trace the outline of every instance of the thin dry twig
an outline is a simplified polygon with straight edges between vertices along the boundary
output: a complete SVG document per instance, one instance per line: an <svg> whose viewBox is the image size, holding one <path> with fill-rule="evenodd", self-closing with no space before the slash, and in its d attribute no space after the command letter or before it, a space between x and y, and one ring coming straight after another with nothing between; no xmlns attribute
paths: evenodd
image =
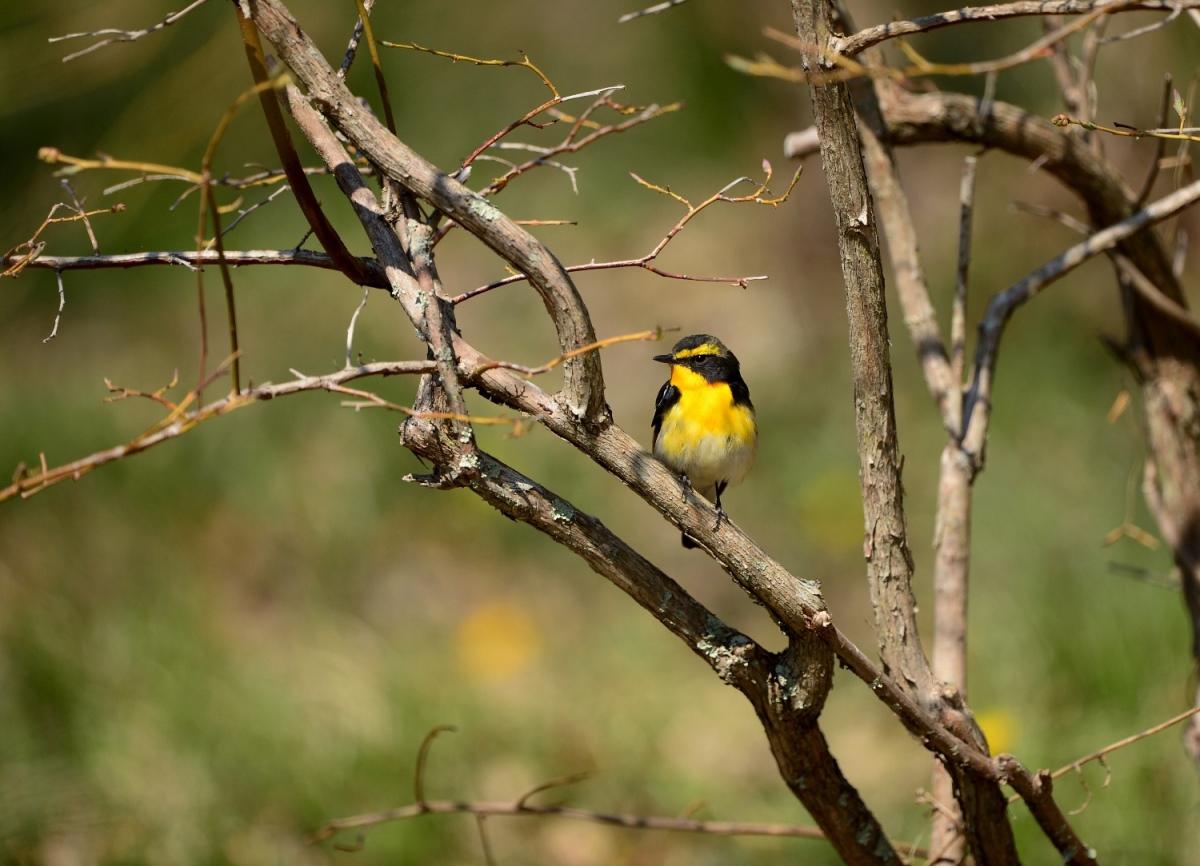
<svg viewBox="0 0 1200 866"><path fill-rule="evenodd" d="M50 226L55 224L85 220L92 216L108 213L114 214L124 212L125 204L118 203L108 208L89 211L78 210L71 205L60 202L52 206L47 216L29 239L17 245L5 253L0 260L4 267L0 277L14 277L27 267L53 267L57 270L64 269L54 265L39 264L39 258L46 245L40 238L43 232ZM73 212L67 217L54 216L62 208Z"/></svg>
<svg viewBox="0 0 1200 866"><path fill-rule="evenodd" d="M1089 224L1065 212L1039 204L1029 202L1015 201L1009 204L1010 211L1028 213L1032 215L1051 219L1072 230L1079 234L1086 235L1090 233L1092 229Z"/></svg>
<svg viewBox="0 0 1200 866"><path fill-rule="evenodd" d="M99 255L99 249L98 241L82 202L76 193L69 180L65 178L61 181L61 185L71 197L75 213L79 216L83 223L92 247L93 253Z"/></svg>
<svg viewBox="0 0 1200 866"><path fill-rule="evenodd" d="M1105 766L1106 778L1101 787L1106 788L1111 780L1112 772L1106 761L1106 757L1110 754L1167 729L1200 714L1200 706L1196 706L1136 734L1126 737L1067 764L1046 775L1051 779L1057 779L1071 772L1076 772L1087 789L1086 782L1082 775L1082 766L1095 760ZM1083 810L1091 799L1091 792L1089 787L1087 801L1074 814ZM1014 803L1021 799L1020 794L1009 797L1009 803Z"/></svg>
<svg viewBox="0 0 1200 866"><path fill-rule="evenodd" d="M380 40L379 44L388 47L410 50L429 54L457 62L462 61L478 66L523 67L533 72L551 92L554 96L558 96L558 91L550 80L536 65L532 63L524 52L520 52L522 57L522 61L509 61L494 59L479 59L465 55L428 48L414 43L395 43L384 40Z"/></svg>
<svg viewBox="0 0 1200 866"><path fill-rule="evenodd" d="M1200 141L1200 135L1196 134L1199 130L1193 128L1171 129L1143 129L1122 123L1111 127L1070 117L1063 112L1051 118L1051 122L1056 126L1064 128L1072 126L1078 126L1088 131L1099 131L1112 135L1139 139L1150 138L1191 142Z"/></svg>
<svg viewBox="0 0 1200 866"><path fill-rule="evenodd" d="M1007 322L1018 308L1054 282L1099 253L1106 252L1128 238L1200 201L1200 181L1167 195L1129 217L1090 236L992 298L980 327L972 384L966 395L964 414L964 448L977 461L982 461L991 409L991 392L999 343Z"/></svg>
<svg viewBox="0 0 1200 866"><path fill-rule="evenodd" d="M688 0L665 0L665 1L640 10L624 14L618 18L618 23L625 23L644 16L660 13L683 4Z"/></svg>
<svg viewBox="0 0 1200 866"><path fill-rule="evenodd" d="M55 176L66 176L93 169L107 169L139 171L143 174L188 181L199 186L203 178L199 173L184 168L141 161L119 160L107 155L101 155L99 159L89 159L70 156L53 147L43 147L38 150L38 159L49 164L63 164L67 167L55 172Z"/></svg>
<svg viewBox="0 0 1200 866"><path fill-rule="evenodd" d="M423 801L409 806L334 820L325 824L306 839L311 844L322 842L347 829L366 828L393 821L429 814L471 814L484 817L511 816L559 817L597 822L632 829L669 830L724 836L764 836L821 839L826 837L819 828L794 825L745 822L703 821L685 818L674 818L602 812L563 806L540 806L524 802L534 791L510 802L459 801ZM916 857L924 857L922 849L913 849Z"/></svg>
<svg viewBox="0 0 1200 866"><path fill-rule="evenodd" d="M681 108L683 103L673 103L665 106L653 105L641 107L626 106L616 102L604 93L577 118L556 111L552 111L557 120L571 124L571 128L560 143L550 147L540 148L522 143L495 142L494 148L526 149L540 154L535 158L511 167L509 171L495 179L479 192L486 197L500 192L515 178L540 165L557 166L553 158L565 153L576 153L603 137L624 132L634 127ZM606 107L629 119L619 123L602 125L590 119L600 107ZM562 167L572 178L573 189L575 185L573 170ZM584 135L580 135L584 129L591 131Z"/></svg>
<svg viewBox="0 0 1200 866"><path fill-rule="evenodd" d="M317 390L336 391L346 382L363 377L424 374L434 369L434 364L426 361L400 361L364 364L323 376L299 376L294 380L277 385L267 384L251 388L205 405L201 408L188 410L196 401L197 393L225 371L226 364L221 364L211 377L173 406L171 414L128 442L54 468L49 467L43 455L39 469L34 471L22 469L16 473L12 484L0 490L0 503L16 496L27 498L63 481L78 480L85 474L106 464L141 452L160 443L179 437L199 424L254 403L292 394ZM141 393L109 386L126 396L147 396Z"/></svg>
<svg viewBox="0 0 1200 866"><path fill-rule="evenodd" d="M1171 10L1177 7L1188 9L1200 7L1200 0L1105 0L1022 0L1018 2L962 8L907 20L895 21L863 29L851 35L831 38L831 52L853 56L875 45L900 36L926 32L948 26L975 21L989 21L1011 17L1062 15L1081 15L1113 12L1124 9Z"/></svg>
<svg viewBox="0 0 1200 866"><path fill-rule="evenodd" d="M361 847L365 831L380 824L431 814L472 814L479 822L491 817L558 817L595 822L632 829L669 830L721 836L762 836L819 839L827 838L820 828L787 824L695 820L691 817L696 808L686 809L680 817L673 818L611 813L557 805L545 806L529 803L534 796L586 780L592 774L586 771L566 775L536 785L513 800L500 802L428 800L425 793L426 768L431 747L439 734L457 731L454 726L442 725L434 728L424 737L419 748L414 776L414 801L412 805L328 821L307 837L308 844L319 844L346 830L359 830L355 851ZM909 845L910 857L925 858L928 854L923 850Z"/></svg>
<svg viewBox="0 0 1200 866"><path fill-rule="evenodd" d="M232 232L241 221L257 210L271 203L281 195L291 191L290 185L283 184L267 196L245 208L239 208L236 216L222 231L222 237ZM207 248L211 249L216 243L216 238L211 238L207 243Z"/></svg>
<svg viewBox="0 0 1200 866"><path fill-rule="evenodd" d="M364 288L363 297L353 313L347 329L345 358L347 367L351 366L353 338L357 320L359 316L367 304L370 292L369 288Z"/></svg>
<svg viewBox="0 0 1200 866"><path fill-rule="evenodd" d="M504 137L519 127L527 125L540 129L557 122L557 118L543 124L536 123L533 118L556 107L569 100L596 97L598 102L610 98L612 93L625 89L623 85L615 85L560 97L557 92L553 97L516 120L511 122L480 145L462 162L459 169L460 173L468 171L476 158L486 150L494 146Z"/></svg>
<svg viewBox="0 0 1200 866"><path fill-rule="evenodd" d="M785 192L780 197L764 198L772 175L770 163L764 159L765 180L751 193L743 196L728 196L728 191L737 184L754 182L748 177L738 178L700 203L695 205L669 188L649 183L631 172L632 177L641 185L679 201L687 208L687 212L666 234L649 253L634 259L568 266L564 269L569 273L622 268L639 267L665 278L693 281L728 283L743 288L748 287L749 282L768 279L766 275L733 277L717 276L699 276L666 271L652 264L679 232L699 213L717 202L762 204L777 207L787 200L799 179L803 166L797 170ZM526 280L524 274L514 274L510 276L454 297L450 300L455 305L497 288Z"/></svg>
<svg viewBox="0 0 1200 866"><path fill-rule="evenodd" d="M1047 34L1019 51L995 60L947 64L932 62L922 56L906 41L900 40L898 46L912 64L898 69L878 64L866 65L855 61L849 53L838 52L836 48L805 44L791 35L770 27L764 28L764 34L798 51L818 56L822 64L833 67L834 71L811 72L784 66L765 54L753 61L734 55L726 55L726 63L744 74L778 78L793 82L810 81L817 84L830 83L863 77L888 78L899 81L926 76L965 76L991 74L1012 69L1046 56L1047 51L1074 33L1115 10L1104 8L1092 12Z"/></svg>
<svg viewBox="0 0 1200 866"><path fill-rule="evenodd" d="M1128 257L1115 251L1110 253L1111 258L1138 294L1166 315L1184 326L1194 334L1200 337L1200 320L1189 310L1163 293L1155 284L1138 269Z"/></svg>
<svg viewBox="0 0 1200 866"><path fill-rule="evenodd" d="M396 126L390 98L377 45L370 20L370 11L365 0L356 0L363 34L366 39L377 86L383 106L386 123L390 132L396 134Z"/></svg>
<svg viewBox="0 0 1200 866"><path fill-rule="evenodd" d="M660 341L664 333L678 331L678 327L663 328L658 327L650 330L602 339L591 344L560 355L543 365L531 367L504 361L492 361L482 365L473 372L472 377L491 369L509 369L530 377L550 371L568 359L587 352L596 351L619 343L637 341Z"/></svg>
<svg viewBox="0 0 1200 866"><path fill-rule="evenodd" d="M1158 176L1166 146L1166 139L1156 138L1156 149L1140 191L1135 201L1135 206L1140 208L1148 200ZM1163 87L1155 127L1162 127L1165 123L1167 118L1173 90L1173 81L1170 73L1165 73L1163 80Z"/></svg>
<svg viewBox="0 0 1200 866"><path fill-rule="evenodd" d="M965 359L969 264L971 259L971 238L974 207L975 181L979 157L973 155L965 158L960 186L960 207L959 252L956 273L955 293L952 307L950 360L954 383L962 383Z"/></svg>
<svg viewBox="0 0 1200 866"><path fill-rule="evenodd" d="M104 36L108 37L84 49L66 56L61 59L65 63L116 42L132 42L170 26L206 2L206 0L195 0L190 5L178 12L171 12L159 23L142 30L132 30L104 29L96 31L73 33L47 39L50 44L72 39Z"/></svg>
<svg viewBox="0 0 1200 866"><path fill-rule="evenodd" d="M65 271L103 269L166 265L182 266L190 270L217 263L220 257L215 250L153 251L95 256L26 256L13 266ZM286 250L261 250L225 251L224 260L235 267L255 265L303 266L335 270L340 267L328 254L300 249ZM359 261L370 278L366 284L376 288L387 288L387 281L382 268L375 259L361 257ZM6 271L2 276L12 275Z"/></svg>
<svg viewBox="0 0 1200 866"><path fill-rule="evenodd" d="M47 343L57 336L62 314L65 307L65 289L62 272L61 270L56 270L56 278L59 297L59 305L55 317L51 333L42 342Z"/></svg>

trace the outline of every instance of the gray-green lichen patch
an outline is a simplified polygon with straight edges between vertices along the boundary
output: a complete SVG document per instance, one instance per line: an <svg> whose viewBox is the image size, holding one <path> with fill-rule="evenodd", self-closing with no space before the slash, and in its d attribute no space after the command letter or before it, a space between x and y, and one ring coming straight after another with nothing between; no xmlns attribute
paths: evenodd
<svg viewBox="0 0 1200 866"><path fill-rule="evenodd" d="M467 210L474 215L490 222L499 219L502 215L499 209L483 198L478 196L472 196Z"/></svg>
<svg viewBox="0 0 1200 866"><path fill-rule="evenodd" d="M733 684L735 670L743 661L739 655L723 644L714 642L704 637L697 644L697 648L710 662L714 670L722 681L728 684Z"/></svg>
<svg viewBox="0 0 1200 866"><path fill-rule="evenodd" d="M569 523L573 521L576 514L575 510L570 504L559 498L555 498L552 503L551 514L553 521L564 523Z"/></svg>

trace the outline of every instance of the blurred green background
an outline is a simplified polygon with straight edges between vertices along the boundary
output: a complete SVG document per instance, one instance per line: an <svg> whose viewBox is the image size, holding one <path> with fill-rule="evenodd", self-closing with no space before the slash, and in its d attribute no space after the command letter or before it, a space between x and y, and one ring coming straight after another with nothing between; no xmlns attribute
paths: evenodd
<svg viewBox="0 0 1200 866"><path fill-rule="evenodd" d="M435 493L401 481L422 466L397 444L398 415L341 408L337 395L303 395L237 412L157 449L0 509L0 859L16 863L484 863L470 817L433 817L375 828L355 855L302 842L323 820L410 803L416 749L434 725L456 725L434 745L425 785L429 798L508 799L550 778L589 769L592 779L544 798L605 811L749 821L808 822L779 779L750 707L648 616L564 551L462 492ZM1032 766L1054 768L1185 709L1193 682L1184 614L1165 550L1101 541L1127 518L1152 530L1137 490L1144 450L1135 410L1110 424L1105 413L1130 382L1099 340L1122 331L1108 266L1094 262L1055 287L1012 322L1001 359L988 467L976 486L970 698L997 746ZM622 83L627 104L686 102L688 107L562 160L578 169L578 192L553 168L526 176L497 200L512 217L578 220L537 231L565 263L641 256L683 215L680 205L635 184L629 171L698 201L771 159L780 193L793 168L780 157L782 136L808 124L806 97L793 85L735 74L722 57L766 51L795 63L761 28L790 29L787 3L695 1L671 12L617 25L625 4L505 2L379 4L377 35L484 58L515 59L525 50L564 94ZM871 650L842 291L824 180L815 160L781 208L721 205L702 214L673 242L659 264L689 274L770 275L747 290L620 269L578 277L601 337L661 326L718 333L741 357L764 431L758 469L726 502L735 521L801 576L821 580L836 621ZM62 64L83 42L46 43L67 32L149 26L176 4L0 4L0 246L25 241L64 192L37 148L196 167L214 125L249 81L231 9L213 1L166 31ZM195 378L199 335L194 277L180 268L66 274L66 308L57 339L45 344L58 302L53 274L30 270L0 286L0 465L66 462L130 439L162 415L149 400L106 404L103 379L144 391ZM1200 782L1172 730L1111 756L1111 784L1097 765L1059 783L1061 801L1105 863L1200 863ZM680 549L677 533L625 489L542 430L511 439L504 428L480 427L482 445L606 522L728 620L773 648L781 643L770 622L707 558ZM445 169L547 95L528 70L485 68L394 50L384 56L402 138ZM260 382L337 370L359 293L331 272L253 268L236 271L244 376ZM497 819L487 824L497 863L596 864L834 863L821 841L684 837L553 820ZM824 720L835 754L898 841L926 842L929 757L854 678L840 672ZM1079 211L1044 175L997 153L982 159L972 274L973 306L1076 240L1064 227L1008 210L1016 199ZM919 598L928 605L933 503L942 435L893 301L898 410ZM72 180L91 208L124 201L126 212L93 220L102 252L193 248L197 202L171 181L103 194L130 172L90 172ZM1101 118L1151 126L1165 71L1186 82L1194 70L1198 36L1189 24L1105 48L1098 77ZM945 314L953 281L961 148L901 154L935 297ZM533 292L517 284L459 308L464 334L490 355L536 365L556 355L554 336ZM632 342L603 354L616 421L647 442L661 346ZM1039 25L1026 21L932 34L913 43L933 60L996 57L1034 40ZM359 323L354 350L368 360L420 357L411 328L383 293L374 293ZM292 248L305 229L287 196L248 217L229 238L233 248ZM239 114L218 155L218 174L276 164L261 116L252 105ZM438 248L442 278L457 293L504 275L500 264L459 231ZM331 57L341 58L355 5L306 1L292 8ZM998 94L1048 116L1060 110L1045 63L1001 76ZM1012 818L1028 863L1058 862L1023 807ZM1108 153L1139 183L1153 144L1108 141ZM370 251L332 184L317 186L352 249ZM82 254L90 248L80 225L48 229L48 254ZM220 280L208 276L213 356L222 355ZM855 4L860 25L889 19L892 6ZM377 392L405 403L415 382L387 380ZM519 131L511 140L553 144L563 130ZM374 100L368 65L358 62L351 84ZM938 82L978 93L979 80ZM472 186L496 166L480 162Z"/></svg>

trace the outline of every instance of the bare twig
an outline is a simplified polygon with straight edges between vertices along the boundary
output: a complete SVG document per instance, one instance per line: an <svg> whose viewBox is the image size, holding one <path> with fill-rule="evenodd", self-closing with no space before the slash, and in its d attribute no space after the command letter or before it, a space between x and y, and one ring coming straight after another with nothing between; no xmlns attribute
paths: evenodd
<svg viewBox="0 0 1200 866"><path fill-rule="evenodd" d="M522 61L487 60L475 58L460 54L432 49L413 43L397 43L381 40L379 44L388 47L411 50L426 53L457 62L461 61L480 66L521 67L527 68L534 73L551 92L554 96L558 96L558 91L547 76L521 51Z"/></svg>
<svg viewBox="0 0 1200 866"><path fill-rule="evenodd" d="M91 32L71 33L61 36L49 38L48 42L55 43L71 39L104 36L108 37L82 50L63 57L62 62L68 62L98 49L117 42L132 42L152 33L159 31L175 23L195 9L204 4L207 0L195 0L190 5L178 12L171 12L159 23L143 30L129 30L106 29Z"/></svg>
<svg viewBox="0 0 1200 866"><path fill-rule="evenodd" d="M1101 40L1101 44L1104 45L1137 38L1167 26L1178 18L1183 10L1182 5L1176 4L1166 17L1141 27Z"/></svg>
<svg viewBox="0 0 1200 866"><path fill-rule="evenodd" d="M1126 737L1070 763L1051 773L1051 778L1057 779L1070 772L1078 770L1084 765L1092 761L1102 761L1110 754L1160 732L1200 714L1200 706L1197 706L1133 735Z"/></svg>
<svg viewBox="0 0 1200 866"><path fill-rule="evenodd" d="M1200 136L1194 131L1181 131L1177 129L1143 129L1123 124L1108 126L1073 118L1066 114L1057 114L1051 120L1056 126L1063 127L1078 126L1088 131L1100 131L1114 136L1129 137L1139 139L1148 137L1159 139L1189 142L1200 141Z"/></svg>
<svg viewBox="0 0 1200 866"><path fill-rule="evenodd" d="M124 444L88 456L52 469L43 462L39 470L20 472L11 485L0 490L0 503L17 495L26 498L64 480L77 480L87 473L106 464L141 452L160 443L179 437L199 424L254 403L296 393L319 390L336 391L345 382L369 376L381 376L423 374L433 369L433 363L424 361L402 361L364 364L324 376L301 376L294 380L276 385L261 385L210 403L198 409L188 411L188 406L195 402L196 390L178 404L170 416Z"/></svg>
<svg viewBox="0 0 1200 866"><path fill-rule="evenodd" d="M236 217L222 230L222 235L228 235L245 218L258 209L271 203L282 194L290 191L290 186L284 184L264 198L252 204L248 207L239 209ZM208 245L210 249L215 245L216 241L214 238L209 240Z"/></svg>
<svg viewBox="0 0 1200 866"><path fill-rule="evenodd" d="M771 27L763 29L765 34L803 53L816 53L829 68L816 72L785 67L770 58L751 61L735 56L726 56L726 63L747 74L779 78L790 81L811 81L815 83L826 83L862 77L890 78L900 80L929 76L969 76L991 74L1012 69L1041 58L1055 45L1114 10L1094 10L1080 18L1049 33L1019 51L995 60L945 64L932 62L921 56L909 42L901 40L897 45L909 60L911 65L897 69L878 64L865 65L854 60L851 54L837 51L838 40L831 39L832 46L828 48L817 43L806 43Z"/></svg>
<svg viewBox="0 0 1200 866"><path fill-rule="evenodd" d="M490 196L504 189L515 178L539 165L553 165L552 158L564 153L575 153L590 145L601 138L626 131L682 107L682 103L675 103L664 106L652 105L635 110L630 117L630 108L613 101L608 95L602 95L575 119L557 112L557 118L572 125L561 143L550 147L537 149L532 146L521 143L498 142L493 146L499 148L517 148L535 150L540 156L515 166L480 190L480 195ZM591 116L601 107L607 107L629 118L620 123L601 125L591 120ZM591 130L585 135L581 134L585 130Z"/></svg>
<svg viewBox="0 0 1200 866"><path fill-rule="evenodd" d="M1200 337L1200 320L1186 308L1166 295L1138 269L1128 257L1113 250L1109 255L1139 295L1166 315L1184 326L1193 333Z"/></svg>
<svg viewBox="0 0 1200 866"><path fill-rule="evenodd" d="M98 242L87 213L84 208L83 204L77 195L69 180L64 178L61 182L61 186L66 190L71 197L75 211L78 215L83 223L92 247L93 254L99 254L99 247Z"/></svg>
<svg viewBox="0 0 1200 866"><path fill-rule="evenodd" d="M613 93L624 89L624 85L615 85L607 87L595 89L566 96L561 96L556 93L553 97L516 120L511 122L480 145L461 163L459 173L468 170L478 156L490 147L494 146L509 133L522 126L527 125L539 128L543 126L533 121L533 118L569 100L593 97L597 97L597 104L603 104Z"/></svg>
<svg viewBox="0 0 1200 866"><path fill-rule="evenodd" d="M285 174L309 225L322 247L336 263L340 271L357 284L367 284L367 274L356 257L352 256L326 216L305 174L278 103L275 85L286 83L283 79L272 79L268 72L258 30L253 22L246 18L239 4L234 4L246 56L254 79L259 88L260 104Z"/></svg>
<svg viewBox="0 0 1200 866"><path fill-rule="evenodd" d="M355 58L364 27L364 20L361 15L357 20L341 64L337 72L338 76L344 80ZM365 0L365 9L369 13L374 5L375 0Z"/></svg>
<svg viewBox="0 0 1200 866"><path fill-rule="evenodd" d="M1108 251L1119 243L1158 222L1176 214L1200 200L1200 182L1196 182L1162 198L1124 220L1092 235L992 298L980 328L973 381L966 397L964 447L977 461L981 460L990 413L991 391L1000 339L1008 320L1019 307L1038 294L1049 285L1099 253Z"/></svg>
<svg viewBox="0 0 1200 866"><path fill-rule="evenodd" d="M468 230L530 279L552 317L563 353L596 341L594 329L576 287L548 249L494 206L434 166L388 132L371 113L362 111L353 95L337 77L316 45L277 0L250 0L255 22L305 89L311 102L320 106L324 117L344 134L382 172ZM565 362L562 399L584 418L605 419L609 414L604 401L602 368L592 352Z"/></svg>
<svg viewBox="0 0 1200 866"><path fill-rule="evenodd" d="M370 20L370 10L365 0L356 0L363 34L366 38L376 82L383 106L386 123L389 130L395 135L396 126L386 82L383 72L377 45ZM338 77L344 78L344 75Z"/></svg>
<svg viewBox="0 0 1200 866"><path fill-rule="evenodd" d="M861 30L849 36L834 37L831 41L831 51L853 57L868 48L899 36L929 31L956 24L974 21L988 21L1010 17L1058 15L1085 15L1100 12L1106 13L1123 9L1170 10L1179 7L1190 9L1200 7L1200 0L1101 0L1022 0L1012 3L963 8L907 20L890 22Z"/></svg>
<svg viewBox="0 0 1200 866"><path fill-rule="evenodd" d="M512 370L527 376L533 376L547 372L570 358L582 353L594 351L619 343L637 341L656 341L661 339L664 333L680 330L676 328L665 328L659 327L651 330L602 339L588 346L581 347L569 353L565 353L540 366L531 367L503 361L491 361L475 371L475 375L490 369L502 368Z"/></svg>
<svg viewBox="0 0 1200 866"><path fill-rule="evenodd" d="M1051 219L1079 234L1086 235L1091 233L1091 227L1087 223L1071 215L1059 210L1035 203L1015 201L1010 204L1011 211L1022 212Z"/></svg>
<svg viewBox="0 0 1200 866"><path fill-rule="evenodd" d="M637 11L625 14L619 17L618 23L624 23L645 16L662 12L683 4L686 0L665 0L665 1Z"/></svg>
<svg viewBox="0 0 1200 866"><path fill-rule="evenodd" d="M215 250L203 250L155 251L94 256L48 256L40 255L25 262L23 267L65 271L141 267L145 266L176 265L192 270L205 265L217 264L220 258ZM227 251L223 255L227 262L236 267L256 265L304 266L338 270L338 264L327 254L299 249L287 250L261 250ZM363 271L369 275L368 285L377 288L386 288L387 282L383 269L375 259L359 258Z"/></svg>
<svg viewBox="0 0 1200 866"><path fill-rule="evenodd" d="M344 830L371 827L384 823L431 814L468 814L487 817L558 817L596 822L631 829L680 831L719 836L761 836L824 839L825 835L819 828L796 825L743 822L712 821L602 812L564 806L544 806L526 803L520 799L507 802L458 801L420 801L410 806L328 821L307 838L310 844L322 842ZM924 857L922 849L914 849L914 856Z"/></svg>
<svg viewBox="0 0 1200 866"><path fill-rule="evenodd" d="M352 349L353 339L356 323L359 316L366 305L369 297L369 289L364 289L363 297L353 313L347 329L345 358L347 367L351 366Z"/></svg>
<svg viewBox="0 0 1200 866"><path fill-rule="evenodd" d="M647 254L635 259L567 266L567 273L635 267L639 267L665 278L696 281L729 283L745 289L750 281L766 280L766 276L719 277L690 275L666 271L652 264L679 232L699 213L717 202L766 204L775 207L787 200L799 179L802 169L797 170L788 188L780 197L764 198L772 173L769 162L764 160L765 179L754 192L743 196L728 196L728 192L732 187L745 182L754 183L748 178L739 178L696 205L665 187L652 184L631 173L638 183L657 192L667 195L683 204L688 211ZM500 287L527 280L524 274L515 274L453 297L450 302L457 304Z"/></svg>
<svg viewBox="0 0 1200 866"><path fill-rule="evenodd" d="M951 349L950 358L953 381L962 384L965 359L968 280L969 267L971 256L971 234L974 205L975 180L978 162L978 156L968 156L964 160L960 191L960 211L959 250L951 324Z"/></svg>
<svg viewBox="0 0 1200 866"><path fill-rule="evenodd" d="M65 305L65 290L62 271L57 269L56 276L59 298L59 304L54 321L52 331L42 342L47 343L56 337L58 330L61 318Z"/></svg>
<svg viewBox="0 0 1200 866"><path fill-rule="evenodd" d="M82 220L86 221L89 217L105 213L119 214L125 210L125 205L120 203L114 205L109 208L87 211L76 209L69 205L60 202L52 206L47 216L29 239L17 245L5 253L0 261L4 268L0 273L0 277L15 276L27 267L36 267L43 266L35 264L47 244L39 238L49 226L59 223L70 222ZM72 210L72 215L65 217L55 217L60 209Z"/></svg>
<svg viewBox="0 0 1200 866"><path fill-rule="evenodd" d="M1162 138L1156 138L1156 148L1140 192L1137 197L1135 206L1140 208L1148 200L1158 176L1166 146L1166 140ZM1165 124L1168 114L1173 88L1173 83L1171 73L1165 73L1163 81L1163 88L1155 127L1161 127Z"/></svg>
<svg viewBox="0 0 1200 866"><path fill-rule="evenodd" d="M183 180L199 185L202 179L200 174L184 168L140 161L119 160L103 154L99 159L89 159L70 156L53 147L43 147L38 150L38 160L52 164L64 164L68 167L56 172L56 176L72 175L85 170L100 169L130 170L148 174Z"/></svg>

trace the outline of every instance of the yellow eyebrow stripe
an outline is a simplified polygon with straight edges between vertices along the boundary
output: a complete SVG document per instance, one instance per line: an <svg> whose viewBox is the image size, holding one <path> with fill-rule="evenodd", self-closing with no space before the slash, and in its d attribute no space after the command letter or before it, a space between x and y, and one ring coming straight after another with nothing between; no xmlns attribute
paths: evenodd
<svg viewBox="0 0 1200 866"><path fill-rule="evenodd" d="M675 354L675 359L682 359L704 355L720 355L721 349L715 345L708 342L697 347L680 351Z"/></svg>

